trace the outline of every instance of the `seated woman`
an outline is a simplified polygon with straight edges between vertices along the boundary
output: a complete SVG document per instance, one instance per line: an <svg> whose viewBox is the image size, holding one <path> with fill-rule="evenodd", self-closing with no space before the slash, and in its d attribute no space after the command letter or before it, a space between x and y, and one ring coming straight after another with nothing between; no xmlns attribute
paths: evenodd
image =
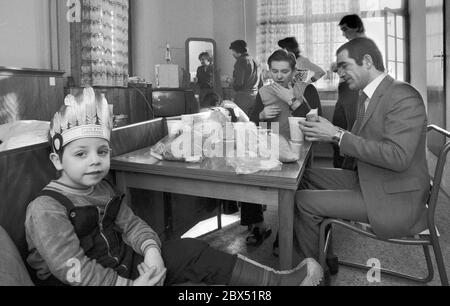
<svg viewBox="0 0 450 306"><path fill-rule="evenodd" d="M320 99L317 90L313 85L298 81L294 82L296 71L296 61L294 55L286 50L281 49L274 52L269 58L268 62L271 75L274 82L273 84L261 88L257 97L255 107L250 119L258 125L261 122L278 122L280 127L280 134L290 139L289 124L289 117L305 117L311 109L318 109L319 117L322 113Z"/></svg>
<svg viewBox="0 0 450 306"><path fill-rule="evenodd" d="M288 51L294 54L296 59L296 71L294 81L299 81L309 83L314 83L323 77L326 73L322 68L312 62L304 56L302 56L299 47L299 45L295 37L288 37L278 42L279 47ZM308 75L310 70L315 74L309 78Z"/></svg>
<svg viewBox="0 0 450 306"><path fill-rule="evenodd" d="M250 119L258 125L262 122L267 122L270 129L270 122L278 122L280 135L290 139L289 117L305 117L311 109L317 109L320 117L322 113L320 99L317 90L313 85L302 82L294 82L296 71L296 60L294 55L286 50L281 49L274 52L269 58L268 63L271 75L274 83L260 89L256 99L255 107ZM253 224L259 231L254 230L254 237L252 240L257 241L265 238L264 232L268 232L264 223L263 208L261 205L247 204L241 206L241 224L246 225ZM278 245L276 240L274 244L275 249Z"/></svg>

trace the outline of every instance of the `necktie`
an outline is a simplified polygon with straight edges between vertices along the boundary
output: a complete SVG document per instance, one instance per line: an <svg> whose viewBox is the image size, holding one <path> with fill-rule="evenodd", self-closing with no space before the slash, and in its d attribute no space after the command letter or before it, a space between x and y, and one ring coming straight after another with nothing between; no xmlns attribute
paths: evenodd
<svg viewBox="0 0 450 306"><path fill-rule="evenodd" d="M366 110L366 103L368 99L367 95L362 91L361 90L359 97L357 107L358 105L358 112L357 110L356 120L351 132L355 135L359 134L362 127L362 125L364 121ZM351 170L356 171L357 169L357 161L355 158L347 156L344 160L342 168L347 170Z"/></svg>
<svg viewBox="0 0 450 306"><path fill-rule="evenodd" d="M358 105L358 109L355 123L351 132L356 135L359 134L361 128L365 117L366 109L366 102L368 99L367 95L362 91L361 91L359 96Z"/></svg>

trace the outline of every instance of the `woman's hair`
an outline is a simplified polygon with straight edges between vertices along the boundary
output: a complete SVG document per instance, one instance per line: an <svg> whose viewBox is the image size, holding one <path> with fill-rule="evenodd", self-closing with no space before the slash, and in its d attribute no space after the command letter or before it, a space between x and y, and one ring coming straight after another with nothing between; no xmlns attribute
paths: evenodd
<svg viewBox="0 0 450 306"><path fill-rule="evenodd" d="M241 40L237 40L233 42L232 42L230 46L230 50L232 50L240 54L244 54L248 52L247 45L247 44L245 41Z"/></svg>
<svg viewBox="0 0 450 306"><path fill-rule="evenodd" d="M212 62L212 58L210 54L207 52L202 52L201 54L200 52L199 59L200 61L203 57L204 58L210 62Z"/></svg>
<svg viewBox="0 0 450 306"><path fill-rule="evenodd" d="M343 17L340 22L339 25L339 26L348 25L346 26L352 29L357 29L357 32L360 33L365 33L365 28L363 22L359 16L355 14L351 14L353 15L348 15Z"/></svg>
<svg viewBox="0 0 450 306"><path fill-rule="evenodd" d="M300 52L299 45L295 37L288 37L284 39L283 39L278 42L279 47L288 51L294 54L295 58L299 58L300 56Z"/></svg>
<svg viewBox="0 0 450 306"><path fill-rule="evenodd" d="M283 61L288 62L292 70L295 70L296 64L296 59L294 54L284 49L280 49L276 51L269 57L268 61L269 69L271 66L272 62L277 61Z"/></svg>

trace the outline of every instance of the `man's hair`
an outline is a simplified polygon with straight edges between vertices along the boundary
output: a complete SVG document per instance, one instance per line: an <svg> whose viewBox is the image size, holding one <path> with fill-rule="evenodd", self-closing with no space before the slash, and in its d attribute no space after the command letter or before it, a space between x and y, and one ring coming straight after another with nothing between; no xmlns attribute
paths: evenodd
<svg viewBox="0 0 450 306"><path fill-rule="evenodd" d="M212 62L212 58L208 52L202 52L201 54L200 52L199 59L200 61L203 57L204 58L210 62Z"/></svg>
<svg viewBox="0 0 450 306"><path fill-rule="evenodd" d="M299 58L300 57L300 53L299 46L298 42L295 37L288 37L284 39L283 39L278 42L278 46L283 49L285 49L290 52L294 54L296 58Z"/></svg>
<svg viewBox="0 0 450 306"><path fill-rule="evenodd" d="M230 50L232 50L238 53L243 54L247 53L248 51L247 47L247 43L243 40L237 40L233 42L232 42L230 46Z"/></svg>
<svg viewBox="0 0 450 306"><path fill-rule="evenodd" d="M371 56L374 65L377 70L383 72L385 71L385 68L382 55L379 49L373 40L366 38L357 38L350 41L343 45L337 50L336 55L338 55L345 50L349 51L348 52L348 57L354 59L356 63L361 67L363 63L364 56L368 55Z"/></svg>
<svg viewBox="0 0 450 306"><path fill-rule="evenodd" d="M342 18L339 24L339 26L348 25L346 26L353 29L357 29L357 32L360 33L365 33L365 29L364 24L362 20L358 15L354 14L350 15L347 15Z"/></svg>
<svg viewBox="0 0 450 306"><path fill-rule="evenodd" d="M295 70L296 64L296 58L294 54L284 49L281 49L277 50L269 57L268 62L269 67L271 67L272 62L277 61L283 61L288 62L292 70Z"/></svg>

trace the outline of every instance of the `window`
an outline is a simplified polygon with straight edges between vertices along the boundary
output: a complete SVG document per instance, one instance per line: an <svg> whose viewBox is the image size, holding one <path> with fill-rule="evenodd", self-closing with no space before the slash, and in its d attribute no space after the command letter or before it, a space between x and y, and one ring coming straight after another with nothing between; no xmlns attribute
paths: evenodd
<svg viewBox="0 0 450 306"><path fill-rule="evenodd" d="M337 86L339 81L337 75L332 73L330 67L335 60L335 51L347 41L342 35L338 23L344 15L355 13L361 16L365 25L367 36L375 41L383 54L386 64L387 71L393 76L404 81L406 77L406 49L405 24L406 8L403 0L258 0L257 56L260 63L267 68L267 60L271 53L278 48L277 41L289 36L296 36L303 55L327 71L327 75L316 84L318 88L324 90L334 90Z"/></svg>
<svg viewBox="0 0 450 306"><path fill-rule="evenodd" d="M82 0L82 13L81 22L77 22L71 23L71 46L72 76L76 86L95 86L118 87L126 87L128 82L129 50L129 0Z"/></svg>

